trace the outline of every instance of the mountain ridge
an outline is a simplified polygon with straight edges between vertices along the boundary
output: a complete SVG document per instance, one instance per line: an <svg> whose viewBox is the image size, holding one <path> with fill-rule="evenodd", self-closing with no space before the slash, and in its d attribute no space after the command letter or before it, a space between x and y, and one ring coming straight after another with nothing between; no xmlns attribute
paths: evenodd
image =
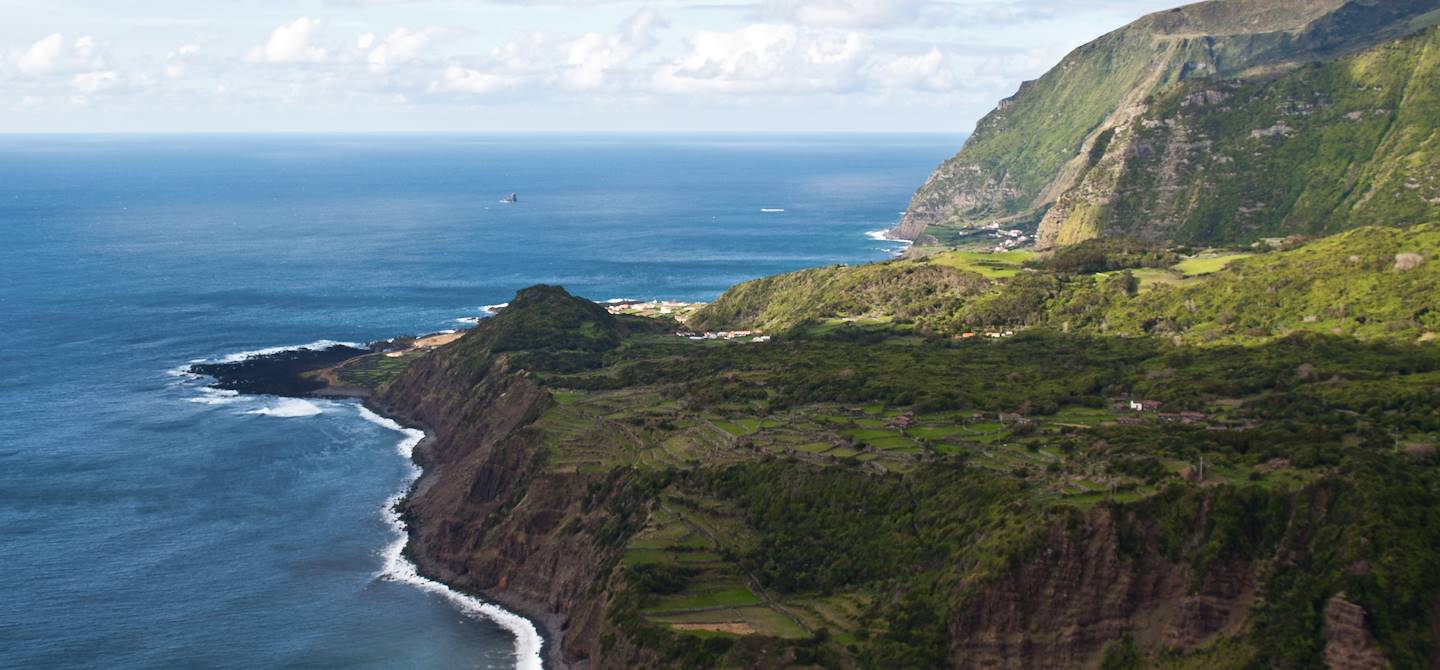
<svg viewBox="0 0 1440 670"><path fill-rule="evenodd" d="M1331 0L1279 3L1256 0L1216 0L1151 14L1076 49L1039 79L1023 83L1019 90L982 119L960 152L937 168L915 194L901 222L891 232L892 236L921 242L952 241L967 228L987 224L1037 226L1052 205L1080 184L1096 151L1105 153L1106 133L1127 125L1150 110L1149 97L1194 79L1263 79L1315 61L1332 60L1440 22L1440 5L1430 0L1379 0L1364 2Z"/></svg>

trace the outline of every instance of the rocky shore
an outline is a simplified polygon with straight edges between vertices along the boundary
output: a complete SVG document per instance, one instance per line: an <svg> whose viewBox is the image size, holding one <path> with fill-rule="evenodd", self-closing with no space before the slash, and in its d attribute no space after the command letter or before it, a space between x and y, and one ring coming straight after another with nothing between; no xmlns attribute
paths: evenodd
<svg viewBox="0 0 1440 670"><path fill-rule="evenodd" d="M363 348L342 344L311 348L306 347L253 355L237 360L193 364L189 372L214 378L213 387L248 394L290 397L356 397L371 411L405 426L421 429L426 435L415 447L411 458L423 472L396 506L410 532L403 554L414 564L419 575L499 606L534 623L542 638L541 658L545 668L558 669L584 668L585 664L565 663L560 643L565 632L565 618L541 600L513 590L481 587L416 542L417 530L433 527L434 521L413 503L415 499L444 486L445 475L453 469L436 452L436 445L449 443L449 431L435 428L410 412L401 410L394 401L333 384L333 368L364 356L383 356L388 352L403 352L420 345L436 346L454 341L459 335L439 334L429 336L396 338L368 344Z"/></svg>

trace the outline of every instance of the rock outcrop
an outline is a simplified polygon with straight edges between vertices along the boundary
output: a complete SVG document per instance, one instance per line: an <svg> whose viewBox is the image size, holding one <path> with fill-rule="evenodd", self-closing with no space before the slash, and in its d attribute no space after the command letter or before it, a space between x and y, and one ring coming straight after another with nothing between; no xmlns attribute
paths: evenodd
<svg viewBox="0 0 1440 670"><path fill-rule="evenodd" d="M1323 633L1325 641L1324 660L1327 668L1331 670L1384 670L1388 664L1371 637L1365 624L1365 609L1347 600L1343 594L1336 594L1327 601L1324 612L1324 628Z"/></svg>
<svg viewBox="0 0 1440 670"><path fill-rule="evenodd" d="M1139 648L1191 651L1220 637L1237 633L1257 595L1254 566L1242 560L1221 562L1197 577L1190 565L1171 561L1154 552L1135 557L1124 555L1117 520L1105 509L1090 513L1078 527L1053 526L1037 555L1007 575L981 588L967 601L961 617L951 624L951 668L993 668L1086 667L1095 662L1106 645L1129 634Z"/></svg>

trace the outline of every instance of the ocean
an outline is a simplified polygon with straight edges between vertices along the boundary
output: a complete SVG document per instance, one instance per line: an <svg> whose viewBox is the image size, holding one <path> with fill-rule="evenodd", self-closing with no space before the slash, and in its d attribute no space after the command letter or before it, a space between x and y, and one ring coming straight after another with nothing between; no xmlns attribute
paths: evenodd
<svg viewBox="0 0 1440 670"><path fill-rule="evenodd" d="M415 439L351 403L219 395L181 371L188 363L325 340L356 342L457 328L529 284L556 283L589 298L709 300L738 281L804 267L884 259L899 247L866 234L892 226L929 170L959 147L962 138L948 135L368 135L156 136L0 136L0 319L6 340L0 353L0 668L508 668L517 665L515 624L476 613L396 567L397 531L386 505L415 474L403 451Z"/></svg>

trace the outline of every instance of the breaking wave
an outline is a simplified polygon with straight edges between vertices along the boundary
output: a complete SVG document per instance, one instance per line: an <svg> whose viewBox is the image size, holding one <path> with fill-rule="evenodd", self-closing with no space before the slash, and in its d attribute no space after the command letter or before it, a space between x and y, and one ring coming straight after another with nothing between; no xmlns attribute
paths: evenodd
<svg viewBox="0 0 1440 670"><path fill-rule="evenodd" d="M384 516L397 537L382 551L383 565L379 577L408 585L445 598L468 616L488 619L513 634L516 640L515 657L517 670L543 670L541 651L543 640L532 622L500 607L459 592L443 584L420 575L416 567L403 553L408 540L408 530L397 508L409 487L421 475L421 470L412 460L414 449L426 436L421 430L403 427L393 420L379 415L361 405L358 413L367 421L402 434L402 438L396 445L396 450L410 462L411 475L404 489L390 498L384 506Z"/></svg>
<svg viewBox="0 0 1440 670"><path fill-rule="evenodd" d="M296 418L314 416L323 413L321 407L310 401L297 398L279 398L274 404L247 412L247 414L269 416L279 418Z"/></svg>

